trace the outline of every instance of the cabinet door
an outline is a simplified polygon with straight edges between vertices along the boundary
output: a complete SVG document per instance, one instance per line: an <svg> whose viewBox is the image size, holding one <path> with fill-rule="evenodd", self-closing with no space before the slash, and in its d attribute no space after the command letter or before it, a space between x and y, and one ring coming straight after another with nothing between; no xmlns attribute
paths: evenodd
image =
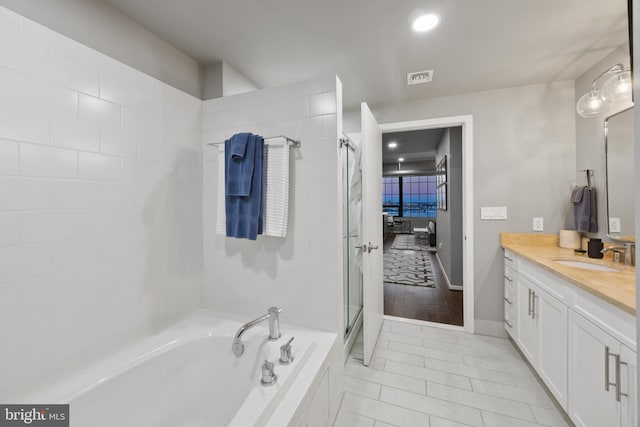
<svg viewBox="0 0 640 427"><path fill-rule="evenodd" d="M533 292L535 285L530 281L518 274L516 281L517 281L517 311L516 315L517 341L520 348L531 364L537 369L538 340L537 319L532 317L532 306Z"/></svg>
<svg viewBox="0 0 640 427"><path fill-rule="evenodd" d="M621 347L621 360L623 363L621 367L621 391L624 395L621 396L621 423L622 427L638 427L637 408L637 364L636 353L625 346Z"/></svg>
<svg viewBox="0 0 640 427"><path fill-rule="evenodd" d="M616 402L615 393L615 386L609 386L607 391L606 382L615 382L615 358L610 354L619 354L621 346L619 342L589 321L571 310L569 316L569 371L569 416L578 427L599 427L608 426L615 427L620 425L620 405ZM606 349L609 349L609 357L606 357Z"/></svg>
<svg viewBox="0 0 640 427"><path fill-rule="evenodd" d="M538 323L539 343L538 356L538 373L563 409L567 409L568 362L567 358L568 348L567 342L568 334L568 309L566 305L537 287L534 291L533 304L533 313Z"/></svg>

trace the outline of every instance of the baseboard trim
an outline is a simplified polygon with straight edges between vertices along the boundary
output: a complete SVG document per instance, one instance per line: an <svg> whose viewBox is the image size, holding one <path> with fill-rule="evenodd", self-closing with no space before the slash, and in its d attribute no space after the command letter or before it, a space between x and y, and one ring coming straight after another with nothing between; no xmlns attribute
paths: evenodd
<svg viewBox="0 0 640 427"><path fill-rule="evenodd" d="M454 291L463 291L465 287L458 285L452 285L445 270L440 258L439 257L437 252L436 251L435 255L439 265L441 271L443 276L445 279L448 289Z"/></svg>
<svg viewBox="0 0 640 427"><path fill-rule="evenodd" d="M504 327L504 322L484 320L480 319L475 319L475 334L485 335L502 338L509 338L508 334Z"/></svg>

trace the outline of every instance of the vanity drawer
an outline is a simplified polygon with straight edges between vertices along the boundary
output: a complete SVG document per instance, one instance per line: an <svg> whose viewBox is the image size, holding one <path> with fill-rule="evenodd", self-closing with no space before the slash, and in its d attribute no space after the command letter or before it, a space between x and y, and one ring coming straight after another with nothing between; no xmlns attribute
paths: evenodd
<svg viewBox="0 0 640 427"><path fill-rule="evenodd" d="M512 305L508 304L505 300L504 307L504 325L505 329L514 340L517 338L515 334L516 334L516 320L515 311Z"/></svg>
<svg viewBox="0 0 640 427"><path fill-rule="evenodd" d="M514 288L513 286L509 286L505 284L504 291L504 301L507 306L508 306L512 309L514 308L515 298L515 293Z"/></svg>
<svg viewBox="0 0 640 427"><path fill-rule="evenodd" d="M504 251L504 256L505 270L508 266L510 268L514 268L515 264L515 254L506 248Z"/></svg>
<svg viewBox="0 0 640 427"><path fill-rule="evenodd" d="M505 290L506 293L506 289L509 288L512 294L514 289L515 277L516 275L513 270L507 267L505 267L504 276L504 280L503 278Z"/></svg>

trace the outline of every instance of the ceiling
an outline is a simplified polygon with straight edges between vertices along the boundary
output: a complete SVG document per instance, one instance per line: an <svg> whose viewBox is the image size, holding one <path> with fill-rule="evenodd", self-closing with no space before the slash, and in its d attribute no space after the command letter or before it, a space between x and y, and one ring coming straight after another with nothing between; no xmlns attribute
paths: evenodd
<svg viewBox="0 0 640 427"><path fill-rule="evenodd" d="M446 129L441 129L435 129L388 133L383 133L383 145L382 149L383 157L383 163L397 163L399 158L403 158L405 163L416 162L435 159L436 147ZM391 142L397 142L397 148L389 148L387 144Z"/></svg>
<svg viewBox="0 0 640 427"><path fill-rule="evenodd" d="M627 39L626 0L401 0L272 0L268 1L252 0L103 0L206 66L224 60L261 87L272 87L337 73L344 84L344 108L355 108L360 101L376 104L577 78L589 67ZM430 33L416 34L409 29L410 17L421 9L441 15L441 24ZM407 87L406 73L434 68L434 81L429 84Z"/></svg>

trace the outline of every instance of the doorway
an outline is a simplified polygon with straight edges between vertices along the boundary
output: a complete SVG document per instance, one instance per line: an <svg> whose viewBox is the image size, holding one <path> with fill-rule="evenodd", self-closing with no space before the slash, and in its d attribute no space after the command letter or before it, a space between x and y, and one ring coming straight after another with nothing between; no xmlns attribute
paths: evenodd
<svg viewBox="0 0 640 427"><path fill-rule="evenodd" d="M474 328L473 269L472 116L457 116L434 119L382 124L384 169L383 190L385 197L383 203L385 214L383 218L385 266L384 300L386 317L420 323L426 322L445 327L452 327L472 332Z"/></svg>

